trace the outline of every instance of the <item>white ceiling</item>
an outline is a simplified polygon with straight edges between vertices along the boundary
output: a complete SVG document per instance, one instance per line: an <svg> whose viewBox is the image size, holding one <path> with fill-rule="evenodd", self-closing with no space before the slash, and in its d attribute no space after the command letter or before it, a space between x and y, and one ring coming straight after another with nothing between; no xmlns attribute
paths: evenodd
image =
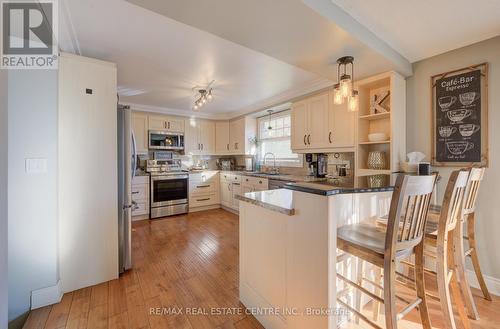
<svg viewBox="0 0 500 329"><path fill-rule="evenodd" d="M78 52L78 47L82 55L117 63L120 100L125 103L143 104L149 110L164 110L181 114L190 114L194 99L193 86L205 84L214 79L214 100L203 108L203 112L219 115L227 115L236 111L251 111L267 105L266 101L276 101L281 96L292 95L294 90L323 87L330 83L317 75L197 29L120 0L66 0L66 8L62 14L63 25L68 30L68 22L72 22L73 34L61 30L60 46L63 51Z"/></svg>
<svg viewBox="0 0 500 329"><path fill-rule="evenodd" d="M390 60L374 51L298 0L222 0L142 1L141 5L154 10L149 10L122 0L63 0L61 8L61 23L60 46L62 50L117 63L120 99L123 103L140 104L143 109L191 116L194 97L193 86L202 85L214 80L214 100L195 115L213 117L232 117L276 105L309 92L326 87L336 80L335 58L346 55L354 55L356 59L356 72L358 77L365 76L397 68Z"/></svg>
<svg viewBox="0 0 500 329"><path fill-rule="evenodd" d="M500 1L496 0L421 0L417 1L387 0L329 0L340 7L360 23L365 26L411 62L415 62L423 59L500 35Z"/></svg>

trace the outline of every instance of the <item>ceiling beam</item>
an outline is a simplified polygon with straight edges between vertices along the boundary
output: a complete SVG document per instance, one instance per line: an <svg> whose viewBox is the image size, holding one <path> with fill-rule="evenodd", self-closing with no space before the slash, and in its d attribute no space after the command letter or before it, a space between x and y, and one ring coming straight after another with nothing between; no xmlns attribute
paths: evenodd
<svg viewBox="0 0 500 329"><path fill-rule="evenodd" d="M377 52L395 65L397 71L405 77L411 76L413 72L411 63L404 57L376 35L370 30L356 20L341 8L332 2L332 0L301 0L308 6L340 27L363 43Z"/></svg>

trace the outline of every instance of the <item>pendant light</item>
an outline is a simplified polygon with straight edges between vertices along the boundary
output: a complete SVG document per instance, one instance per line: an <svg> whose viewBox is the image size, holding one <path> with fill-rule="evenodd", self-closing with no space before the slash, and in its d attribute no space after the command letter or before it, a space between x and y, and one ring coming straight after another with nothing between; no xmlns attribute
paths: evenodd
<svg viewBox="0 0 500 329"><path fill-rule="evenodd" d="M338 105L343 104L346 100L348 107L348 111L358 111L359 107L359 95L358 91L354 90L354 57L350 56L345 56L337 59L337 73L338 83L334 85L334 104ZM348 66L350 66L350 73L348 70Z"/></svg>
<svg viewBox="0 0 500 329"><path fill-rule="evenodd" d="M269 124L267 128L268 130L272 130L273 128L271 125L271 120L273 111L271 110L266 111L269 113Z"/></svg>

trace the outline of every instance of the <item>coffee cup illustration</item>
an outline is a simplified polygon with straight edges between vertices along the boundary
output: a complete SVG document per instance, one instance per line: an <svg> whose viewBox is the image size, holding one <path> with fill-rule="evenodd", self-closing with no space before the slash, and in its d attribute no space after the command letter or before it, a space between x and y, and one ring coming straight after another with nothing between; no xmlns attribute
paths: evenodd
<svg viewBox="0 0 500 329"><path fill-rule="evenodd" d="M446 146L449 152L454 155L461 155L473 148L474 148L474 143L466 141L454 141L452 142L448 142L447 141Z"/></svg>
<svg viewBox="0 0 500 329"><path fill-rule="evenodd" d="M459 127L459 131L462 136L465 137L469 137L473 135L475 133L480 130L480 126L475 124L461 124Z"/></svg>
<svg viewBox="0 0 500 329"><path fill-rule="evenodd" d="M472 114L472 110L470 109L459 109L457 110L452 110L447 112L447 115L450 120L454 123L456 123L460 122L464 119L468 117Z"/></svg>
<svg viewBox="0 0 500 329"><path fill-rule="evenodd" d="M440 136L444 138L448 138L457 131L457 128L452 126L440 126L439 128L439 132Z"/></svg>
<svg viewBox="0 0 500 329"><path fill-rule="evenodd" d="M442 111L446 111L448 109L456 102L457 98L456 96L443 96L445 97L440 97L438 100L439 106L441 107Z"/></svg>
<svg viewBox="0 0 500 329"><path fill-rule="evenodd" d="M480 94L476 92L466 92L468 93L463 93L459 95L459 99L462 105L467 106L472 104L475 100L479 98Z"/></svg>

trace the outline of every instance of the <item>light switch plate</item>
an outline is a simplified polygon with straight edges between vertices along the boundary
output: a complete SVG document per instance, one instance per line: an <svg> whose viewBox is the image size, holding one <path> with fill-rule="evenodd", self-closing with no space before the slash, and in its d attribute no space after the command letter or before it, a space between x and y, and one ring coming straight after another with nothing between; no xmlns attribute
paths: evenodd
<svg viewBox="0 0 500 329"><path fill-rule="evenodd" d="M25 160L25 169L26 173L33 174L38 174L47 173L47 159L45 158L28 158L26 159Z"/></svg>

